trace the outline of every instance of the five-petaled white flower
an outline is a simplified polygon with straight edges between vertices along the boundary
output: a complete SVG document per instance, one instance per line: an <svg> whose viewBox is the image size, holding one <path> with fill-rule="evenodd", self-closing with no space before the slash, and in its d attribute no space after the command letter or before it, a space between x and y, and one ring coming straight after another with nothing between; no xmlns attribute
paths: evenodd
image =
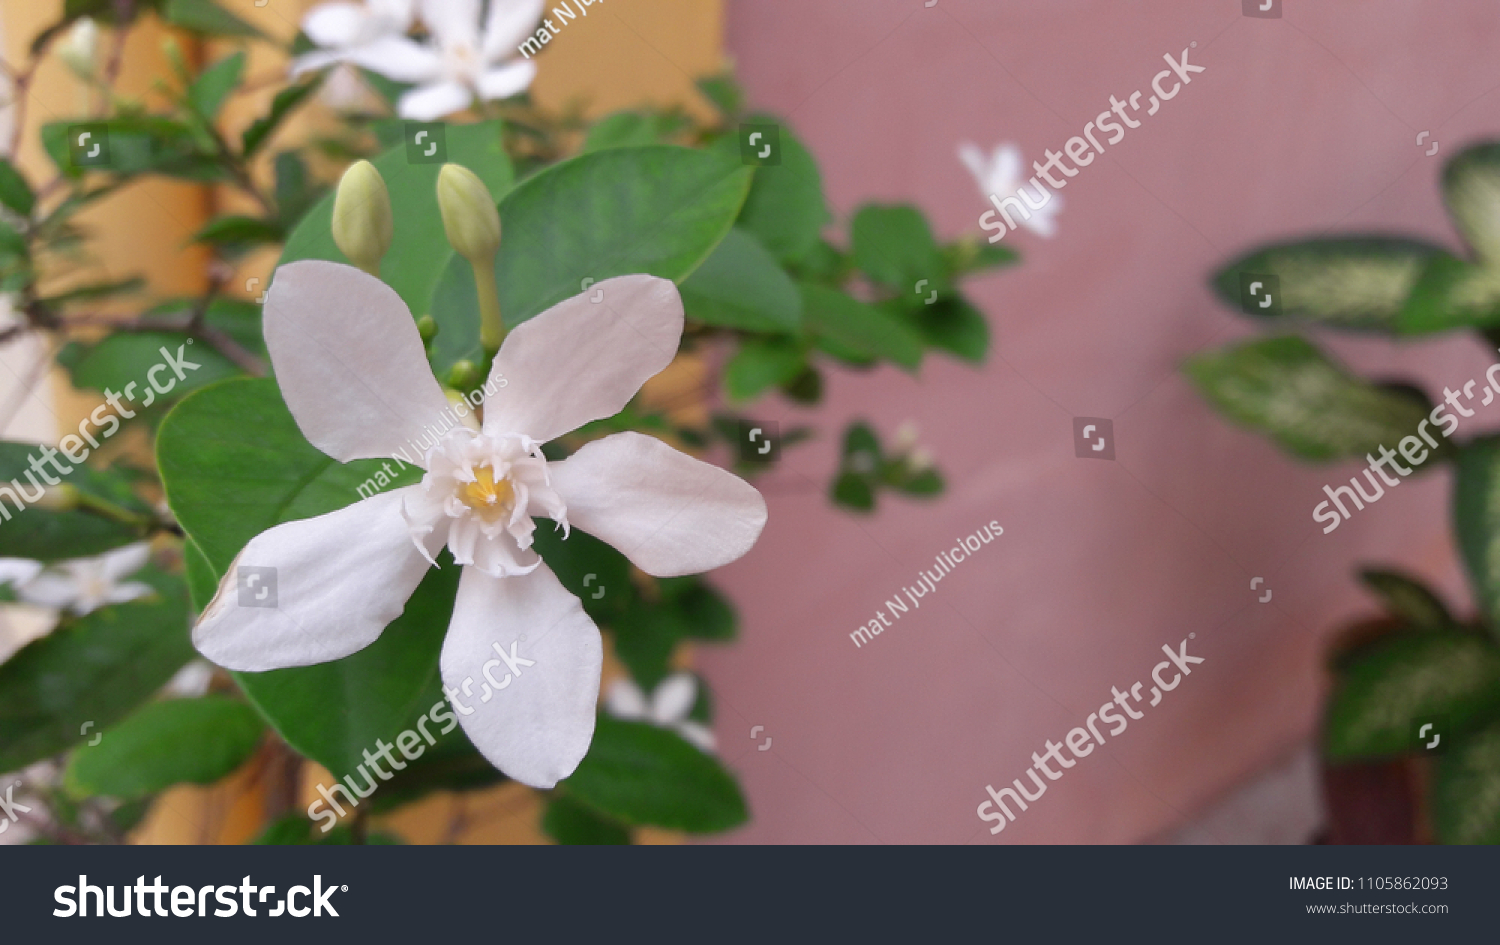
<svg viewBox="0 0 1500 945"><path fill-rule="evenodd" d="M400 38L381 50L379 61L356 59L357 63L396 81L414 83L418 86L404 93L396 105L400 117L413 120L434 120L467 108L476 96L482 100L498 100L520 93L530 85L536 73L535 63L518 57L518 44L531 34L541 16L544 0L492 0L481 30L479 0L421 0L420 15L431 34L432 42L424 44Z"/></svg>
<svg viewBox="0 0 1500 945"><path fill-rule="evenodd" d="M352 63L376 71L398 45L406 43L404 35L413 23L415 0L364 0L364 3L336 2L320 4L308 11L302 22L301 30L319 49L297 57L291 64L291 75L296 76L337 63Z"/></svg>
<svg viewBox="0 0 1500 945"><path fill-rule="evenodd" d="M1051 237L1056 231L1054 216L1063 206L1063 198L1049 186L1033 177L1024 182L1023 157L1018 147L1008 143L997 146L992 155L987 157L979 147L969 142L963 142L958 149L959 158L973 175L980 189L998 207L1007 197L1017 197L1025 206L1018 208L1013 205L1006 211L1014 221L1044 237ZM1020 188L1029 181L1035 191L1035 197Z"/></svg>
<svg viewBox="0 0 1500 945"><path fill-rule="evenodd" d="M633 680L626 678L617 679L612 683L605 700L605 709L620 719L647 721L657 726L675 731L684 738L704 751L712 751L716 744L714 733L706 726L688 718L697 700L697 680L691 673L680 672L671 675L658 684L649 698Z"/></svg>
<svg viewBox="0 0 1500 945"><path fill-rule="evenodd" d="M767 507L757 491L739 478L638 432L617 433L589 443L561 462L546 462L540 444L622 410L644 382L674 360L683 328L682 300L672 282L642 274L600 281L604 302L595 305L588 292L565 301L511 329L493 363L490 386L505 378L503 393L488 398L479 432L453 421L444 393L432 375L412 315L393 289L354 267L323 261L299 261L278 268L263 314L266 342L282 394L301 431L313 445L338 461L393 457L431 430L442 431L414 463L427 471L423 480L318 517L281 524L257 536L240 552L194 630L194 644L206 657L232 670L259 671L336 660L368 646L395 617L445 544L463 570L439 663L444 687L469 738L490 761L515 780L546 789L574 771L593 738L603 647L598 629L532 548L533 515L549 517L561 528L577 527L614 546L642 571L661 577L701 572L729 563L748 551L764 526ZM276 568L277 606L237 606L237 566ZM479 678L495 683L481 700L468 695Z"/></svg>
<svg viewBox="0 0 1500 945"><path fill-rule="evenodd" d="M154 593L154 588L142 582L121 582L145 564L149 556L149 545L143 542L115 549L98 556L66 560L47 567L30 559L0 558L0 583L11 584L19 601L29 604L58 609L68 609L80 617L107 605L127 602Z"/></svg>

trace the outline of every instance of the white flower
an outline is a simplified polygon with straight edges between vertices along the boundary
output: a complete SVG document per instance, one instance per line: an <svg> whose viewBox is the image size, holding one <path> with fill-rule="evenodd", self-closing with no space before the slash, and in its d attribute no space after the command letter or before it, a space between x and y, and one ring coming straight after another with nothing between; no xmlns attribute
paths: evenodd
<svg viewBox="0 0 1500 945"><path fill-rule="evenodd" d="M94 18L85 16L77 19L58 49L59 56L71 71L82 78L91 79L97 71L96 59L99 30Z"/></svg>
<svg viewBox="0 0 1500 945"><path fill-rule="evenodd" d="M997 205L1007 197L1016 196L1023 204L1024 210L1012 210L1012 219L1043 237L1053 236L1057 227L1053 217L1063 207L1063 197L1035 177L1025 182L1023 157L1018 147L1008 143L997 146L992 155L987 157L981 149L972 143L964 142L958 148L959 158L974 176L981 192ZM1032 184L1032 192L1020 191L1024 183Z"/></svg>
<svg viewBox="0 0 1500 945"><path fill-rule="evenodd" d="M415 0L365 0L361 3L339 2L320 4L308 11L302 22L301 31L320 49L299 56L291 63L290 72L293 77L337 63L351 62L379 72L379 64L389 55L396 44L405 43L403 36L413 23Z"/></svg>
<svg viewBox="0 0 1500 945"><path fill-rule="evenodd" d="M766 505L756 490L728 472L686 456L653 437L626 431L588 443L563 462L546 462L538 445L623 409L644 382L672 362L684 327L681 299L672 282L642 274L609 279L511 329L494 361L488 390L505 385L487 400L479 433L457 423L429 366L412 315L392 288L354 267L323 261L298 261L279 268L263 314L266 342L283 397L307 440L338 461L398 456L427 471L422 481L315 518L281 524L253 538L236 559L194 630L194 644L210 660L232 670L261 671L339 659L368 646L397 615L445 544L463 569L439 664L444 687L469 738L490 761L515 780L547 789L576 769L592 739L603 654L599 630L532 548L533 515L584 530L616 547L639 569L661 577L701 572L729 563L750 549L765 522ZM236 566L275 567L277 606L237 606ZM588 301L603 288L604 304ZM408 441L425 452L407 454Z"/></svg>
<svg viewBox="0 0 1500 945"><path fill-rule="evenodd" d="M396 105L400 117L413 120L433 120L468 108L476 96L482 100L504 99L528 88L537 68L530 60L509 61L518 55L517 45L534 30L544 7L544 0L491 0L482 31L479 26L479 0L423 0L420 13L434 40L426 45L399 39L377 57L362 56L352 61L394 80L418 85L404 94Z"/></svg>
<svg viewBox="0 0 1500 945"><path fill-rule="evenodd" d="M711 729L688 718L697 698L697 681L691 673L681 672L669 676L656 686L649 700L639 686L630 678L620 678L613 682L606 697L605 707L610 714L622 719L647 721L657 726L675 731L705 752L715 749L715 737Z"/></svg>
<svg viewBox="0 0 1500 945"><path fill-rule="evenodd" d="M12 584L19 600L25 603L59 609L68 609L80 617L107 605L126 602L154 593L154 588L142 582L121 582L145 564L149 555L149 545L143 542L116 549L99 556L63 561L48 567L26 559L0 559L0 583Z"/></svg>

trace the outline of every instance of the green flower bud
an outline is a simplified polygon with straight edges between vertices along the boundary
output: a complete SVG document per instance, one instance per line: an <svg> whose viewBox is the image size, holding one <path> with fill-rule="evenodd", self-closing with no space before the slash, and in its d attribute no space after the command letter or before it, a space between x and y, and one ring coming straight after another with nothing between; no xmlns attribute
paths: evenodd
<svg viewBox="0 0 1500 945"><path fill-rule="evenodd" d="M336 195L331 227L335 242L349 260L368 273L378 276L380 261L390 247L393 234L393 221L388 191L379 173L368 161L361 160L350 166L341 178Z"/></svg>
<svg viewBox="0 0 1500 945"><path fill-rule="evenodd" d="M416 323L419 334L424 346L429 345L438 334L439 327L434 318L429 314L425 314L416 320Z"/></svg>
<svg viewBox="0 0 1500 945"><path fill-rule="evenodd" d="M498 250L501 237L500 221L495 203L486 186L471 170L455 164L446 164L440 169L436 188L440 211L448 240L455 250L471 262L482 260L488 263Z"/></svg>
<svg viewBox="0 0 1500 945"><path fill-rule="evenodd" d="M483 381L479 368L472 360L463 359L456 362L450 370L448 377L448 386L458 391L465 392L478 388Z"/></svg>

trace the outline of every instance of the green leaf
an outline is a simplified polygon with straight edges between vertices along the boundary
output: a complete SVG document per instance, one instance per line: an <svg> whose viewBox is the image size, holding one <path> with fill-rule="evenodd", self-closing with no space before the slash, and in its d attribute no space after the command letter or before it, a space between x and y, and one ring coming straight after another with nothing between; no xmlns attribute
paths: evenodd
<svg viewBox="0 0 1500 945"><path fill-rule="evenodd" d="M1456 225L1478 257L1492 265L1500 265L1500 141L1487 141L1470 146L1449 160L1443 174L1444 197L1448 210Z"/></svg>
<svg viewBox="0 0 1500 945"><path fill-rule="evenodd" d="M1439 759L1432 797L1433 820L1438 839L1444 844L1500 844L1500 722L1492 722L1489 726L1463 739Z"/></svg>
<svg viewBox="0 0 1500 945"><path fill-rule="evenodd" d="M1431 721L1444 739L1452 739L1500 705L1500 650L1480 636L1430 632L1392 636L1369 646L1350 661L1328 707L1325 733L1327 757L1336 760L1381 756L1407 752L1418 745L1420 726Z"/></svg>
<svg viewBox="0 0 1500 945"><path fill-rule="evenodd" d="M598 719L591 749L572 776L564 781L568 793L590 807L630 825L650 825L696 833L723 831L744 823L749 815L739 785L715 758L704 753L674 733L644 723L623 721L602 714Z"/></svg>
<svg viewBox="0 0 1500 945"><path fill-rule="evenodd" d="M165 0L164 19L169 23L191 31L210 35L266 38L261 31L218 5L211 0Z"/></svg>
<svg viewBox="0 0 1500 945"><path fill-rule="evenodd" d="M98 554L142 537L141 529L79 509L59 510L37 505L23 505L12 481L17 479L27 495L35 495L35 485L46 485L46 479L31 472L31 457L36 457L42 469L85 494L136 513L146 513L150 509L132 494L128 481L118 474L94 470L58 455L56 461L72 468L72 472L60 477L61 470L42 459L42 445L0 440L0 520L0 548L5 556L50 561ZM98 437L99 427L89 431Z"/></svg>
<svg viewBox="0 0 1500 945"><path fill-rule="evenodd" d="M611 148L640 147L668 144L684 124L679 116L625 111L606 116L591 127L582 147L583 154Z"/></svg>
<svg viewBox="0 0 1500 945"><path fill-rule="evenodd" d="M35 202L35 196L29 184L9 160L0 157L0 203L22 217L29 217Z"/></svg>
<svg viewBox="0 0 1500 945"><path fill-rule="evenodd" d="M250 124L242 135L241 144L242 155L248 159L263 145L288 114L306 99L321 83L321 75L310 80L286 87L277 92L266 115L256 119Z"/></svg>
<svg viewBox="0 0 1500 945"><path fill-rule="evenodd" d="M675 147L615 148L559 162L517 186L500 202L503 236L496 267L503 317L510 328L563 300L580 294L584 278L599 280L641 272L680 282L699 266L726 235L745 197L752 170L717 153Z"/></svg>
<svg viewBox="0 0 1500 945"><path fill-rule="evenodd" d="M131 578L150 584L158 593L151 597L100 609L28 645L0 667L0 770L14 771L87 740L116 723L161 688L195 654L189 639L186 592L180 579L149 566Z"/></svg>
<svg viewBox="0 0 1500 945"><path fill-rule="evenodd" d="M358 488L383 465L377 460L340 464L313 448L302 436L271 379L229 380L184 399L163 422L157 441L157 456L169 504L202 560L187 559L196 583L204 583L204 563L216 582L250 538L277 524L315 516L353 504L362 497ZM371 646L339 661L264 673L236 673L240 686L288 743L339 775L351 771L378 736L390 742L441 697L436 678L438 653L451 611L459 569L450 565L430 572L408 602L404 612ZM421 472L411 467L399 473L394 486L417 481ZM245 428L257 431L253 441L240 434Z"/></svg>
<svg viewBox="0 0 1500 945"><path fill-rule="evenodd" d="M735 119L743 109L744 101L744 92L731 73L726 72L718 75L703 77L697 80L696 85L698 89L726 119Z"/></svg>
<svg viewBox="0 0 1500 945"><path fill-rule="evenodd" d="M946 270L951 280L990 269L1012 265L1020 261L1019 254L1005 246L983 242L971 237L953 242L942 247L942 254Z"/></svg>
<svg viewBox="0 0 1500 945"><path fill-rule="evenodd" d="M192 241L222 246L249 245L264 243L279 243L286 237L280 222L239 215L225 215L209 221L192 237Z"/></svg>
<svg viewBox="0 0 1500 945"><path fill-rule="evenodd" d="M851 244L855 264L870 280L896 290L899 297L924 295L932 290L945 291L947 287L947 268L924 215L915 206L866 204L858 209L851 223Z"/></svg>
<svg viewBox="0 0 1500 945"><path fill-rule="evenodd" d="M213 182L226 179L228 175L217 154L205 148L193 130L182 122L160 116L134 115L85 124L98 127L93 141L107 144L108 163L97 166L99 170L123 176L154 173L199 182ZM80 177L91 168L76 165L69 148L68 134L78 122L54 122L43 126L41 133L44 146L62 173L71 177Z"/></svg>
<svg viewBox="0 0 1500 945"><path fill-rule="evenodd" d="M1390 390L1356 378L1299 336L1283 336L1259 339L1189 359L1184 369L1203 395L1232 421L1270 435L1285 450L1307 460L1328 460L1376 452L1384 443L1393 448L1403 436L1416 435L1420 423L1428 416L1430 405L1403 391Z"/></svg>
<svg viewBox="0 0 1500 945"><path fill-rule="evenodd" d="M1456 540L1465 563L1480 611L1486 616L1490 631L1500 640L1500 436L1489 436L1472 441L1460 449L1456 465L1456 478L1453 494L1453 514Z"/></svg>
<svg viewBox="0 0 1500 945"><path fill-rule="evenodd" d="M201 73L187 91L187 99L190 106L208 122L215 121L224 102L237 85L243 73L246 57L242 50L220 59Z"/></svg>
<svg viewBox="0 0 1500 945"><path fill-rule="evenodd" d="M805 283L799 286L802 295L804 323L817 333L828 337L838 344L870 357L887 359L913 372L919 364L922 356L922 340L915 330L899 318L878 307L859 301L837 290Z"/></svg>
<svg viewBox="0 0 1500 945"><path fill-rule="evenodd" d="M1359 572L1360 580L1381 599L1387 611L1415 627L1439 629L1456 627L1456 622L1436 594L1417 580L1398 571L1381 569L1364 569Z"/></svg>
<svg viewBox="0 0 1500 945"><path fill-rule="evenodd" d="M800 327L802 303L799 291L775 260L753 236L741 228L735 226L696 271L681 284L681 292L687 318L718 327L761 332L794 332Z"/></svg>
<svg viewBox="0 0 1500 945"><path fill-rule="evenodd" d="M425 311L432 316L438 327L438 333L432 340L429 360L437 377L447 377L454 364L461 360L468 360L478 365L485 362L479 335L480 316L473 267L464 257L453 254L434 287L430 301Z"/></svg>
<svg viewBox="0 0 1500 945"><path fill-rule="evenodd" d="M823 229L832 219L824 200L820 171L813 156L789 128L782 123L779 127L780 164L756 167L752 185L739 217L739 224L753 234L779 261L790 262L803 258L817 246ZM735 160L739 158L738 141L726 136L724 148ZM749 118L753 122L773 122L768 117Z"/></svg>
<svg viewBox="0 0 1500 945"><path fill-rule="evenodd" d="M80 345L74 351L70 371L73 385L79 389L119 392L122 403L149 406L160 399L175 398L218 381L241 373L237 366L209 345L191 340L185 332L118 332L107 336L94 345ZM161 352L164 347L175 359L178 349L183 350L183 378L178 379L171 369L155 372L163 387L172 382L170 393L162 394L150 386L148 374L157 364L168 363ZM188 368L188 364L202 365L196 369Z"/></svg>
<svg viewBox="0 0 1500 945"><path fill-rule="evenodd" d="M1486 268L1443 254L1437 254L1430 259L1397 318L1397 330L1406 335L1424 334L1460 328L1484 328L1500 323L1500 268Z"/></svg>
<svg viewBox="0 0 1500 945"><path fill-rule="evenodd" d="M872 511L875 506L875 497L873 487L868 476L853 472L842 472L834 481L830 490L830 498L836 504L849 509L862 512Z"/></svg>
<svg viewBox="0 0 1500 945"><path fill-rule="evenodd" d="M260 718L249 705L220 695L195 699L171 699L145 705L123 721L103 732L98 746L83 745L73 752L65 773L65 784L75 797L105 795L125 799L137 798L181 783L210 784L238 768L256 750L265 728Z"/></svg>
<svg viewBox="0 0 1500 945"><path fill-rule="evenodd" d="M930 346L945 350L964 360L978 364L985 360L990 340L988 324L983 313L961 296L949 295L938 298L932 305L907 303L907 309L926 343Z"/></svg>
<svg viewBox="0 0 1500 945"><path fill-rule="evenodd" d="M416 317L427 312L434 290L455 255L447 241L434 193L440 163L410 163L403 143L375 157L372 162L388 186L395 224L393 250L382 260L381 277L401 296ZM510 188L513 178L512 166L501 145L501 124L497 121L445 126L447 160L471 169L497 198ZM332 239L331 224L334 193L329 193L310 210L289 236L278 266L298 259L319 259L348 263ZM529 238L524 231L507 230L507 240L519 242ZM504 312L507 324L512 324L509 312Z"/></svg>
<svg viewBox="0 0 1500 945"><path fill-rule="evenodd" d="M542 829L559 844L576 845L624 845L631 843L629 831L623 826L598 814L564 794L554 794L550 799L542 820Z"/></svg>
<svg viewBox="0 0 1500 945"><path fill-rule="evenodd" d="M725 389L731 400L742 402L751 400L773 387L790 382L802 373L806 365L806 353L794 342L778 338L749 337L743 340L736 352L725 366L723 376Z"/></svg>
<svg viewBox="0 0 1500 945"><path fill-rule="evenodd" d="M1250 306L1251 312L1268 321L1301 320L1331 327L1357 330L1398 331L1397 318L1426 263L1444 251L1432 244L1401 238L1369 236L1328 238L1264 246L1229 264L1214 277L1213 286L1225 303L1243 312L1242 275L1276 276L1281 300L1264 311L1282 313L1278 316L1262 314L1257 304Z"/></svg>
<svg viewBox="0 0 1500 945"><path fill-rule="evenodd" d="M702 640L727 641L735 638L737 619L733 606L723 595L700 577L688 576L676 578L659 579L663 602L674 610L682 623L684 636Z"/></svg>

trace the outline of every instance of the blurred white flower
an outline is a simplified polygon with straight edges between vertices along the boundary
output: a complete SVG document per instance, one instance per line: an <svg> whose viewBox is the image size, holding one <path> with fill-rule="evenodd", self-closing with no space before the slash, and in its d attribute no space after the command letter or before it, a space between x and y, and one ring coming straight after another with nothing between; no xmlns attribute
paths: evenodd
<svg viewBox="0 0 1500 945"><path fill-rule="evenodd" d="M406 92L396 105L400 117L413 120L434 120L468 108L476 96L483 101L508 98L528 88L536 73L535 63L518 57L517 45L531 34L541 16L544 0L492 0L481 30L479 0L423 0L420 14L433 39L425 45L406 39L395 40L376 57L362 56L350 60L396 81L415 83L417 87Z"/></svg>
<svg viewBox="0 0 1500 945"><path fill-rule="evenodd" d="M170 697L179 698L193 698L203 696L208 692L214 671L213 665L203 659L195 659L184 665L163 687L163 692Z"/></svg>
<svg viewBox="0 0 1500 945"><path fill-rule="evenodd" d="M610 714L621 719L646 721L657 726L675 731L687 740L705 752L713 751L716 745L714 733L708 727L687 718L697 700L697 680L691 673L681 672L667 677L654 690L649 700L641 688L632 680L623 677L613 682L606 696L605 707Z"/></svg>
<svg viewBox="0 0 1500 945"><path fill-rule="evenodd" d="M1024 163L1020 149L1011 143L1000 144L989 157L977 146L968 141L959 145L958 156L973 175L980 189L999 209L1001 200L1014 196L1024 203L1024 207L1015 213L1019 225L1024 226L1041 236L1050 238L1056 232L1056 224L1053 218L1063 205L1063 197L1035 177L1024 181ZM1030 183L1035 191L1035 199L1021 188L1024 183Z"/></svg>
<svg viewBox="0 0 1500 945"><path fill-rule="evenodd" d="M145 564L149 554L148 543L136 543L93 557L66 560L49 567L28 559L0 558L0 583L10 584L21 602L50 608L71 610L76 615L83 616L104 606L134 600L155 592L150 585L140 582L121 582Z"/></svg>
<svg viewBox="0 0 1500 945"><path fill-rule="evenodd" d="M361 3L335 2L316 5L304 17L301 27L303 33L319 48L294 59L289 68L293 77L337 63L352 62L378 72L380 64L396 43L407 42L403 37L413 22L415 0L365 0Z"/></svg>
<svg viewBox="0 0 1500 945"><path fill-rule="evenodd" d="M67 67L77 75L87 80L93 78L97 69L96 60L99 29L93 18L85 16L78 19L70 29L58 49L59 56Z"/></svg>

